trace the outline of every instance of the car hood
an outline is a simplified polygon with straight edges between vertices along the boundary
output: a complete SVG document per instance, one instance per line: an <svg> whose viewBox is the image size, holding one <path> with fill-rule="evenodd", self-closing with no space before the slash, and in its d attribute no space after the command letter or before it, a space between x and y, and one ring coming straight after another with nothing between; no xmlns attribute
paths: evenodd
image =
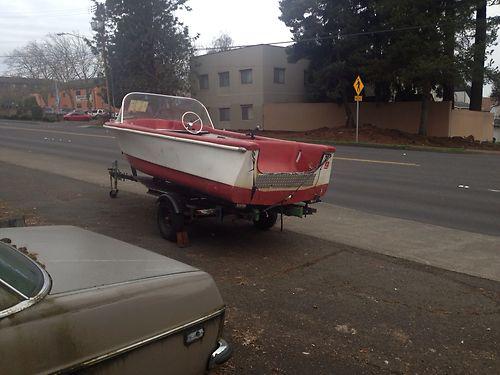
<svg viewBox="0 0 500 375"><path fill-rule="evenodd" d="M144 249L118 240L73 226L42 226L38 227L4 228L0 230L0 238L9 238L16 247L26 247L29 252L35 255L37 260L46 270L52 279L52 288L50 294L55 294L101 286L115 284L161 276L198 271L196 268Z"/></svg>

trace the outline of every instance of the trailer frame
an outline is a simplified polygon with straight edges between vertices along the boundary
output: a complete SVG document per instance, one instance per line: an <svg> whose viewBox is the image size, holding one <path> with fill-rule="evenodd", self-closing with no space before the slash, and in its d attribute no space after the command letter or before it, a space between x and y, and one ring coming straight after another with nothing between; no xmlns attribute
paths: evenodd
<svg viewBox="0 0 500 375"><path fill-rule="evenodd" d="M307 217L317 212L316 208L310 207L311 204L320 202L319 198L312 201L290 204L278 204L271 206L260 206L232 203L216 197L210 196L188 187L179 185L160 178L138 174L136 169L131 166L131 173L127 173L119 169L117 159L108 170L110 181L109 197L118 198L118 181L129 181L141 183L147 188L147 193L157 197L157 223L160 233L165 239L175 242L180 246L187 246L189 242L186 226L200 218L215 217L222 223L224 217L230 215L253 222L256 227L262 230L267 230L274 226L279 216L280 219L280 230L283 231L283 216Z"/></svg>

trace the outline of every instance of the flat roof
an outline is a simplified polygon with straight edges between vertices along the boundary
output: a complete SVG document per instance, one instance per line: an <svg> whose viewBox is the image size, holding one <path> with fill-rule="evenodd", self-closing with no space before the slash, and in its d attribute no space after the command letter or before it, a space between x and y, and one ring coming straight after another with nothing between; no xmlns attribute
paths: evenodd
<svg viewBox="0 0 500 375"><path fill-rule="evenodd" d="M243 49L259 47L271 47L284 49L287 47L273 45L271 44L256 44L254 45L238 46L232 47L228 50L222 51L207 52L207 53L195 56L195 58L204 56L217 55L215 54L228 53L238 51Z"/></svg>

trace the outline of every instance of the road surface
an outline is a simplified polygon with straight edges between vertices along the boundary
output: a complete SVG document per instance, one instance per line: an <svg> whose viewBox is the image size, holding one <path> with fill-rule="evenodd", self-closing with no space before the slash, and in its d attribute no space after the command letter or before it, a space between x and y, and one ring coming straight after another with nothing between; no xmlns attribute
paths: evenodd
<svg viewBox="0 0 500 375"><path fill-rule="evenodd" d="M379 149L360 147L338 146L331 186L323 200L337 205L382 215L408 219L467 231L500 236L500 155L475 153L444 153ZM51 155L66 159L78 160L102 165L103 171L114 159L123 160L115 140L106 129L82 123L60 123L50 124L0 120L0 147Z"/></svg>

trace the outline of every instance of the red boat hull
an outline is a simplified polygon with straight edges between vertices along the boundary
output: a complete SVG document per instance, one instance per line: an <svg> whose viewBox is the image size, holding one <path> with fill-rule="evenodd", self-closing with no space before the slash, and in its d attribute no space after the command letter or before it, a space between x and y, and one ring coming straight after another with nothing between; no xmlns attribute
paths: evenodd
<svg viewBox="0 0 500 375"><path fill-rule="evenodd" d="M171 182L191 188L200 192L226 200L233 203L268 206L282 203L285 204L291 204L311 200L313 196L318 198L326 193L328 184L297 190L256 190L252 197L252 190L229 185L179 171L142 160L126 154L129 163L136 169L146 174L164 179ZM287 199L291 194L291 198Z"/></svg>

